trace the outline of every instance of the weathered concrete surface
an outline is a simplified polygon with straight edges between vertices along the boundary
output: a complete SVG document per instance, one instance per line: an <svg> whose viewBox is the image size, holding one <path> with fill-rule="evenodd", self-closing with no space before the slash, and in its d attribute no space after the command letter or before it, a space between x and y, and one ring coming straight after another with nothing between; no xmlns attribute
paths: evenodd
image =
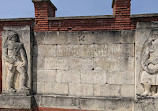
<svg viewBox="0 0 158 111"><path fill-rule="evenodd" d="M16 95L18 96L12 95L7 96L9 95L0 95L0 108L6 108L21 109L31 109L32 107L32 98L33 100L32 96L20 96Z"/></svg>
<svg viewBox="0 0 158 111"><path fill-rule="evenodd" d="M83 110L92 111L157 111L158 109L158 105L157 107L158 100L153 98L148 98L133 100L135 99L125 98L109 98L99 97L95 98L91 97L90 98L86 97L81 98L75 97L60 96L42 95L36 95L35 97L37 104L39 107L52 108L56 108L71 109Z"/></svg>
<svg viewBox="0 0 158 111"><path fill-rule="evenodd" d="M47 94L64 95L80 97L114 97L112 96L119 97L128 97L133 98L134 96L134 51L135 53L134 44L134 37L135 31L93 31L95 32L87 31L79 32L35 32L34 55L34 92L40 94ZM131 89L128 94L124 91Z"/></svg>
<svg viewBox="0 0 158 111"><path fill-rule="evenodd" d="M7 89L7 80L6 80L8 76L7 75L8 73L5 60L4 59L4 43L8 41L6 40L8 36L12 34L12 32L14 32L18 34L19 36L20 42L23 46L25 50L24 51L26 58L26 65L25 69L27 74L25 74L25 77L27 82L26 85L31 91L32 87L32 67L33 69L32 64L32 58L33 52L32 54L33 45L33 41L32 30L30 26L13 26L15 27L9 26L11 27L5 27L3 28L2 37L2 74L3 72L2 77L2 92ZM19 88L20 80L19 78L21 73L20 72L19 74L17 70L17 75L15 74L14 78L13 83L14 88L17 89ZM23 81L20 82L26 81L23 78ZM16 51L15 55L17 53ZM23 71L21 72L26 72L24 71ZM20 62L19 60L18 62ZM21 62L23 62L22 60ZM22 59L22 56L21 57Z"/></svg>
<svg viewBox="0 0 158 111"><path fill-rule="evenodd" d="M142 78L146 76L142 76L145 71L143 68L143 64L142 62L145 58L151 61L152 64L152 60L153 61L157 62L156 58L157 58L158 51L156 47L157 47L158 41L157 43L158 33L158 22L152 22L142 23L141 22L137 24L137 28L135 36L135 47L136 51L135 64L135 73L136 89L136 94L142 94L144 91L145 90L142 82ZM152 78L150 77L147 79L155 79L156 82L157 80L157 73L153 73L155 74L150 74L156 76ZM151 70L152 68L153 70L155 65L157 68L156 64L152 65L151 63L149 67L149 69L151 65L152 66ZM152 40L150 44L147 43L150 42L151 39ZM152 31L155 30L153 35ZM154 49L154 50L152 53L151 50ZM146 53L143 52L147 51L146 52ZM151 83L150 83L150 84L154 85ZM155 86L157 85L155 84L154 84ZM152 94L154 92L153 90ZM145 60L144 63L145 65ZM155 46L155 50L154 48ZM152 90L151 88L150 90Z"/></svg>
<svg viewBox="0 0 158 111"><path fill-rule="evenodd" d="M158 100L153 98L146 98L144 99L137 99L139 100L135 101L134 106L134 111L157 111L158 109L158 105L157 107L158 101Z"/></svg>
<svg viewBox="0 0 158 111"><path fill-rule="evenodd" d="M115 98L111 99L107 98L81 98L73 97L57 96L41 96L39 95L34 97L39 100L37 102L39 107L57 108L71 109L86 110L92 111L90 110L99 111L132 111L133 109L133 101L129 99L121 99Z"/></svg>

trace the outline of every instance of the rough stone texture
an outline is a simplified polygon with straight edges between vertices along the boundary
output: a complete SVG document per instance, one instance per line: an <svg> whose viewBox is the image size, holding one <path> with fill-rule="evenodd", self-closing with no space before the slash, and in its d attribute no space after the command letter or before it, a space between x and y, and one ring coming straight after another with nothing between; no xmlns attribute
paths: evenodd
<svg viewBox="0 0 158 111"><path fill-rule="evenodd" d="M145 99L139 99L136 101L135 102L134 107L134 111L157 111L158 109L158 105L157 107L158 100L156 99L151 98L147 98Z"/></svg>
<svg viewBox="0 0 158 111"><path fill-rule="evenodd" d="M44 69L47 70L68 70L68 59L64 58L58 58L46 57L44 63L45 64Z"/></svg>
<svg viewBox="0 0 158 111"><path fill-rule="evenodd" d="M3 46L6 39L8 35L9 35L13 32L10 31L16 31L14 32L18 33L19 37L21 43L23 43L26 53L27 57L27 69L26 67L27 71L27 84L26 84L29 89L33 88L32 87L31 83L32 81L32 55L33 41L31 27L29 26L16 26L18 27L14 26L16 27L4 27L3 29L4 31L2 33L2 45L3 43L2 47ZM3 74L2 79L3 77L2 86L3 84L2 90L5 90L6 88L6 78L7 70L5 66L6 66L3 58L2 60L3 68L2 66L3 71L2 69L3 73L2 71ZM19 83L17 81L15 84L16 89L17 88ZM2 59L4 56L4 47L2 53Z"/></svg>
<svg viewBox="0 0 158 111"><path fill-rule="evenodd" d="M68 95L68 84L60 83L55 83L57 84L53 84L52 88L53 87L52 89L54 94L61 95Z"/></svg>
<svg viewBox="0 0 158 111"><path fill-rule="evenodd" d="M34 69L38 71L34 71L34 92L41 94L60 94L72 96L86 97L86 96L90 97L99 96L121 97L125 95L125 97L129 97L133 98L132 92L127 95L121 90L125 89L129 89L123 85L128 85L133 88L134 86L134 41L133 36L134 38L134 31L93 31L95 32L87 31L80 31L78 32L35 32L34 57Z"/></svg>
<svg viewBox="0 0 158 111"><path fill-rule="evenodd" d="M87 97L85 96L89 97L87 96L93 96L93 85L91 84L69 84L69 90L70 96L82 96Z"/></svg>
<svg viewBox="0 0 158 111"><path fill-rule="evenodd" d="M92 71L94 70L91 70L87 71L81 71L81 83L86 84L106 84L106 71L98 70L96 70Z"/></svg>
<svg viewBox="0 0 158 111"><path fill-rule="evenodd" d="M135 94L135 86L133 85L122 85L121 88L121 97L134 98Z"/></svg>
<svg viewBox="0 0 158 111"><path fill-rule="evenodd" d="M81 109L84 110L104 111L132 111L133 107L132 109L132 101L130 100L121 100L117 99L119 100L107 99L87 99L83 98L82 100L81 98Z"/></svg>
<svg viewBox="0 0 158 111"><path fill-rule="evenodd" d="M58 96L60 97L56 96L52 97L54 96L41 96L40 101L40 102L39 106L42 107L48 107L61 108L74 109L78 109L79 107L79 99L71 97L67 98L69 97L64 97L60 96L62 97Z"/></svg>
<svg viewBox="0 0 158 111"><path fill-rule="evenodd" d="M141 62L144 59L141 59L145 56L145 54L142 58L143 50L146 46L144 46L146 41L149 40L147 39L151 37L149 36L151 32L152 29L158 28L158 26L157 22L148 22L146 23L138 23L137 26L137 30L135 35L136 47L136 58L135 67L136 65L135 69L136 85L136 94L142 94L144 91L144 89L142 85L141 84L142 74L143 70ZM149 54L152 56L149 57L151 60L157 57L157 52L158 54L157 49L154 53L153 51L153 54ZM156 39L154 44L158 44L157 39ZM158 32L156 35L158 36ZM156 56L153 55L156 54ZM155 62L157 61L156 59ZM153 74L156 75L158 74Z"/></svg>
<svg viewBox="0 0 158 111"><path fill-rule="evenodd" d="M34 98L40 98L40 102L39 100L38 103L39 107L58 108L63 108L63 111L70 109L69 110L71 111L72 109L78 111L82 110L93 111L133 111L133 101L129 99L115 99L99 98L82 98L72 97L56 96L37 96Z"/></svg>
<svg viewBox="0 0 158 111"><path fill-rule="evenodd" d="M0 108L6 108L21 109L31 109L32 105L32 96L14 96L0 95Z"/></svg>
<svg viewBox="0 0 158 111"><path fill-rule="evenodd" d="M104 85L94 85L94 96L99 96L104 97L102 96L109 97L119 97L120 96L120 92L121 88L120 85L110 85L106 84Z"/></svg>

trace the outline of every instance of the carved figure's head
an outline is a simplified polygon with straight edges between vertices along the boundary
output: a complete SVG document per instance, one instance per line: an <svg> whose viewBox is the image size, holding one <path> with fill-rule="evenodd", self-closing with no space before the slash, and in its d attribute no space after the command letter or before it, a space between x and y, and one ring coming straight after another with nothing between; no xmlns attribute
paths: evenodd
<svg viewBox="0 0 158 111"><path fill-rule="evenodd" d="M154 29L152 30L151 31L149 37L150 35L150 37L153 41L157 39L158 37L158 29Z"/></svg>
<svg viewBox="0 0 158 111"><path fill-rule="evenodd" d="M16 33L12 34L13 35L8 36L8 40L14 42L20 42L18 33Z"/></svg>
<svg viewBox="0 0 158 111"><path fill-rule="evenodd" d="M6 48L7 48L8 44L8 42L20 42L19 36L18 33L11 31L10 33L12 34L8 35L4 43L3 47Z"/></svg>

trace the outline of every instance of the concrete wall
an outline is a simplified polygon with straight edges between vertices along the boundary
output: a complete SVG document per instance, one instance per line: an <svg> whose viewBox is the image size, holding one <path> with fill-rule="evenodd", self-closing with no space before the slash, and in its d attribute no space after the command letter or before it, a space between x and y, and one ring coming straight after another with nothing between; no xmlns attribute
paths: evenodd
<svg viewBox="0 0 158 111"><path fill-rule="evenodd" d="M81 32L35 32L34 56L34 60L33 64L34 68L33 79L34 92L38 94L45 94L52 95L50 94L61 95L73 96L80 97L123 97L134 98L135 93L134 92L135 87L134 84L134 37L135 31L98 31L94 32L90 31L85 31ZM127 89L130 92L126 93Z"/></svg>

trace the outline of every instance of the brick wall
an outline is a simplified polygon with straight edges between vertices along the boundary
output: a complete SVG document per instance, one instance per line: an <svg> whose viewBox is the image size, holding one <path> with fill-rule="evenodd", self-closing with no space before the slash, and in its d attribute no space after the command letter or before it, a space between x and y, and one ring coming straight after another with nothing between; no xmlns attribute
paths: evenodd
<svg viewBox="0 0 158 111"><path fill-rule="evenodd" d="M113 5L113 12L116 17L115 18L115 29L119 29L130 30L131 29L130 16L130 11L131 5L130 1L132 0L116 0Z"/></svg>
<svg viewBox="0 0 158 111"><path fill-rule="evenodd" d="M130 18L130 22L129 23L121 22L119 24L118 20L117 23L115 18L104 18L88 19L75 19L71 20L73 19L61 20L49 20L49 27L45 30L50 31L89 31L102 30L106 30L110 31L115 30L135 30L136 28L137 21L138 22L145 22L158 21L158 16L155 16L151 17L142 17ZM37 31L41 31L43 30L39 30Z"/></svg>
<svg viewBox="0 0 158 111"><path fill-rule="evenodd" d="M115 19L113 18L107 18L103 19L82 19L66 20L50 20L49 23L49 29L47 30L52 31L83 31L81 30L85 31L84 30L88 31L93 30L114 30L115 28Z"/></svg>
<svg viewBox="0 0 158 111"><path fill-rule="evenodd" d="M52 2L48 0L42 1L42 0L39 2L35 0L33 0L35 9L35 25L34 30L36 31L40 31L38 30L43 31L47 31L48 29L48 17L55 17L55 10L57 10L55 6L51 3Z"/></svg>
<svg viewBox="0 0 158 111"><path fill-rule="evenodd" d="M57 10L55 6L52 4L50 0L39 0L33 0L35 8L35 24L34 31L83 31L102 30L133 30L136 28L136 24L137 22L146 21L158 21L158 16L156 17L148 17L142 18L144 17L132 18L130 17L131 1L132 0L113 0L112 9L113 7L113 13L114 17L101 18L85 19L80 17L75 19L72 17L67 17L67 19L58 17L58 19L55 18L55 11Z"/></svg>

